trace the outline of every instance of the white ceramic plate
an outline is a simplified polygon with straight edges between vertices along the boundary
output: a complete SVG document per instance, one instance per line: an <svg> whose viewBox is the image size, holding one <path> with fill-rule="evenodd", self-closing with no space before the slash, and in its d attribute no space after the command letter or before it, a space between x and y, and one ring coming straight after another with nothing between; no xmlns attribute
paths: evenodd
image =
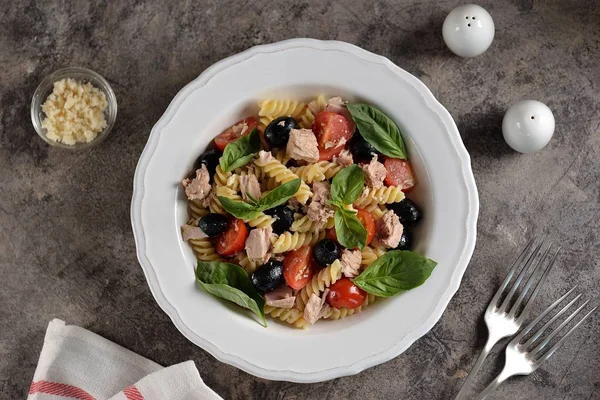
<svg viewBox="0 0 600 400"><path fill-rule="evenodd" d="M220 360L263 378L301 382L316 382L356 373L397 356L433 327L458 287L475 245L478 198L469 158L451 116L420 81L388 60L347 43L304 39L296 39L252 48L214 64L179 92L153 129L136 169L131 213L138 257L155 299L187 338ZM257 112L257 100L269 97L277 97L308 100L321 93L341 96L349 100L359 100L378 106L396 121L402 130L418 180L418 186L412 195L424 210L425 218L417 233L418 250L439 263L428 281L422 286L393 298L376 303L361 313L339 321L321 321L307 330L296 330L270 320L269 328L264 328L248 314L205 293L196 287L194 279L195 256L180 236L180 225L187 220L186 201L179 183L215 135L239 119Z"/></svg>

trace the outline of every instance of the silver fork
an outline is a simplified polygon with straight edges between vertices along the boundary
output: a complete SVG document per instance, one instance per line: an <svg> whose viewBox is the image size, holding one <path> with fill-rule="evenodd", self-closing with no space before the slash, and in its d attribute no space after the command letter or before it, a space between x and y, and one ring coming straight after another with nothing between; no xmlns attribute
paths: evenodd
<svg viewBox="0 0 600 400"><path fill-rule="evenodd" d="M550 348L544 352L545 347L588 305L589 299L581 305L542 341L534 347L533 346L541 337L551 324L553 323L571 307L582 295L578 295L566 305L534 334L526 341L522 343L523 338L532 331L532 329L558 305L570 295L576 288L576 286L552 304L538 317L533 321L509 343L506 349L506 359L504 368L500 373L477 398L477 400L483 400L495 389L503 382L510 377L516 375L529 375L539 367L541 363L548 359L563 343L597 308L596 306L590 311Z"/></svg>
<svg viewBox="0 0 600 400"><path fill-rule="evenodd" d="M543 240L538 240L534 237L519 256L506 276L503 282L488 306L484 316L488 331L488 339L479 357L457 395L456 400L464 399L469 387L490 351L497 342L503 338L513 335L517 332L530 311L530 307L542 286L556 260L560 247L555 252L542 274L529 299L525 301L526 296L533 285L537 271L542 269L553 245L549 244L542 255ZM529 270L533 270L514 302L512 300ZM500 303L503 294L516 273L518 273L504 300ZM518 310L524 305L523 309L517 317Z"/></svg>

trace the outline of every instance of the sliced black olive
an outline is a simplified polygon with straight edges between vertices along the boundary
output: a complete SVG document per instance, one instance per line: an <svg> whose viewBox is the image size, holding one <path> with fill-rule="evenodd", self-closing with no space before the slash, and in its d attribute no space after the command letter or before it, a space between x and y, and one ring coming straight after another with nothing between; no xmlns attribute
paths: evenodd
<svg viewBox="0 0 600 400"><path fill-rule="evenodd" d="M413 201L407 198L406 198L398 203L393 203L387 206L391 209L396 213L400 220L403 226L414 226L421 220L422 216L421 211Z"/></svg>
<svg viewBox="0 0 600 400"><path fill-rule="evenodd" d="M283 264L281 261L271 260L257 268L251 276L251 280L254 287L259 293L263 294L271 291L275 289L285 282L283 274Z"/></svg>
<svg viewBox="0 0 600 400"><path fill-rule="evenodd" d="M413 238L412 234L405 229L401 237L400 241L398 245L395 249L398 250L411 250L413 245Z"/></svg>
<svg viewBox="0 0 600 400"><path fill-rule="evenodd" d="M318 242L317 242L313 250L313 256L315 260L318 264L322 266L326 266L332 263L340 257L340 249L338 244L334 241L330 239L324 239Z"/></svg>
<svg viewBox="0 0 600 400"><path fill-rule="evenodd" d="M214 237L224 232L227 228L228 223L227 218L223 215L215 213L210 213L201 218L198 225L203 232L210 237Z"/></svg>
<svg viewBox="0 0 600 400"><path fill-rule="evenodd" d="M298 125L296 119L289 117L280 117L273 120L266 128L264 134L265 138L269 144L273 147L282 147L286 145L289 139L290 129L297 129Z"/></svg>
<svg viewBox="0 0 600 400"><path fill-rule="evenodd" d="M368 162L375 156L380 156L381 154L376 148L366 141L357 129L354 134L350 142L350 150L354 158L355 162Z"/></svg>
<svg viewBox="0 0 600 400"><path fill-rule="evenodd" d="M201 168L201 165L204 164L208 170L210 178L211 183L216 172L216 169L219 164L219 160L222 154L222 153L217 150L212 149L206 152L199 156L195 164L195 168Z"/></svg>
<svg viewBox="0 0 600 400"><path fill-rule="evenodd" d="M276 221L272 224L273 232L277 234L281 234L288 230L291 226L294 221L294 211L284 205L282 205L277 207L264 211L266 215L270 215L276 218Z"/></svg>

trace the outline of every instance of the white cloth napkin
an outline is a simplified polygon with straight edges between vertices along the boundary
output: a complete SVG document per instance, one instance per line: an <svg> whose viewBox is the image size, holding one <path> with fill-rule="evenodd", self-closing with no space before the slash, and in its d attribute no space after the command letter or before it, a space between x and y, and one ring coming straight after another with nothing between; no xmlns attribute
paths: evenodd
<svg viewBox="0 0 600 400"><path fill-rule="evenodd" d="M29 393L28 400L64 400L68 399L99 400L223 400L204 384L193 361L189 361L165 368L83 328L67 325L62 320L54 319L49 323L42 350Z"/></svg>

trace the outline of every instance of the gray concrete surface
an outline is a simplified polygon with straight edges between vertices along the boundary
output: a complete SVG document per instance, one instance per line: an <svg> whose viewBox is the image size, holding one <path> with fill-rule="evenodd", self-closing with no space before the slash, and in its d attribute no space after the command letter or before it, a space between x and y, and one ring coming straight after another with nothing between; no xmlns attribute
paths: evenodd
<svg viewBox="0 0 600 400"><path fill-rule="evenodd" d="M496 21L496 39L485 55L467 60L452 56L441 39L443 17L461 1L270 1L214 0L197 2L137 1L89 2L3 1L0 14L0 331L0 397L7 400L26 397L48 321L56 317L87 328L164 365L195 359L205 381L217 392L228 399L452 399L485 339L481 315L513 256L535 232L545 232L565 249L537 304L538 309L576 283L597 303L600 292L600 93L600 4L595 0L481 1ZM352 377L311 385L264 381L221 363L183 338L152 298L137 260L128 216L134 168L151 129L172 98L183 86L213 63L250 46L295 37L344 40L385 56L423 80L453 115L472 158L481 201L477 248L458 292L435 328L398 358ZM88 152L73 153L51 148L37 137L29 120L29 104L34 89L44 76L61 67L80 65L99 71L112 83L119 101L119 116L112 136L101 146ZM600 399L600 328L598 316L576 333L558 353L533 376L510 380L491 399ZM530 155L515 154L503 142L500 129L503 113L509 105L525 97L544 101L554 112L557 124L554 140L541 152ZM474 385L479 391L503 364L499 346Z"/></svg>

